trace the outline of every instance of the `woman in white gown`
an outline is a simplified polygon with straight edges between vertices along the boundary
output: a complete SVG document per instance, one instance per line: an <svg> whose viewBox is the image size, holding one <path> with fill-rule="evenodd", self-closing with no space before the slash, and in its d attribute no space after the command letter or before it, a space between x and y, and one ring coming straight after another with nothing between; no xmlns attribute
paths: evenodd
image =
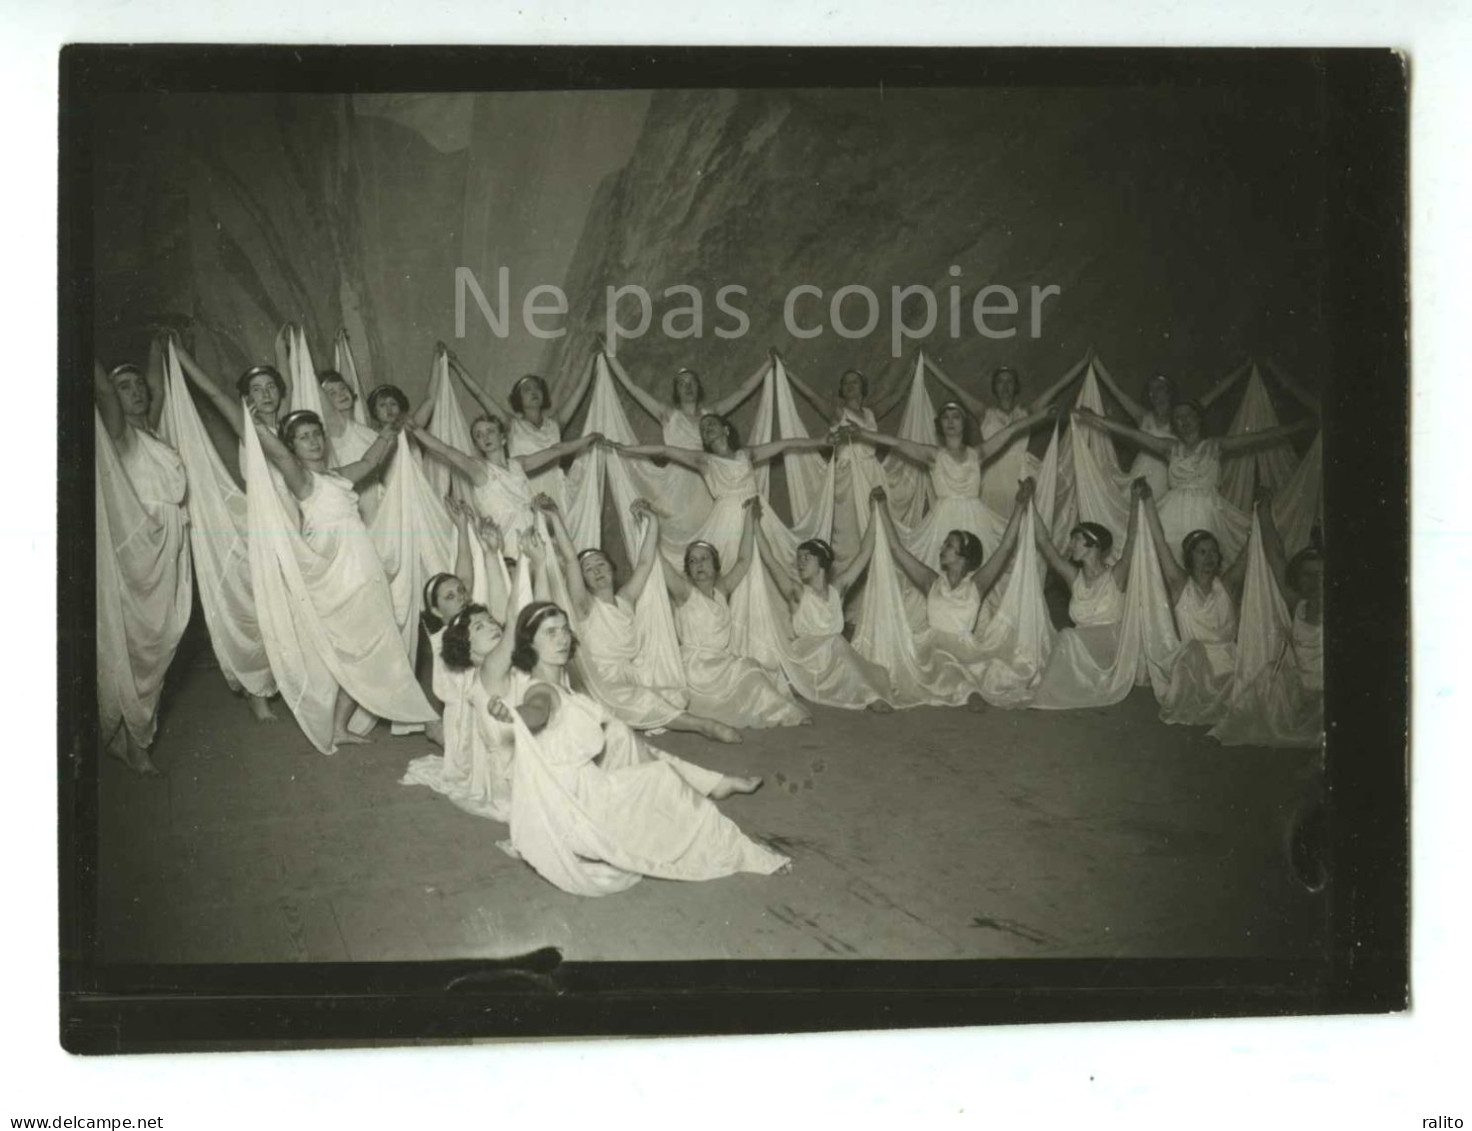
<svg viewBox="0 0 1472 1131"><path fill-rule="evenodd" d="M386 425L374 446L358 462L330 469L325 429L315 413L299 410L282 419L279 437L257 419L252 418L263 453L279 473L300 508L302 538L313 557L314 573L306 588L332 654L339 683L332 718L332 746L367 743L368 738L349 732L348 721L360 705L352 692L360 688L389 704L401 704L403 709L385 711L375 703L362 704L368 711L404 723L428 723L435 716L417 687L398 628L383 567L361 518L354 483L371 475L394 448L398 427ZM352 690L337 673L351 680Z"/></svg>
<svg viewBox="0 0 1472 1131"><path fill-rule="evenodd" d="M782 650L782 669L796 694L821 705L886 713L893 711L891 681L887 670L861 656L844 636L843 598L868 565L875 539L872 519L857 555L845 570L832 574L834 559L831 547L822 539L805 540L797 548L792 570L777 559L765 531L758 526L757 540L762 560L790 610L792 635ZM756 518L760 518L761 502L752 503ZM878 505L882 505L883 488L876 488Z"/></svg>
<svg viewBox="0 0 1472 1131"><path fill-rule="evenodd" d="M728 598L753 564L755 524L751 516L754 500L748 500L738 559L728 570L723 570L718 550L708 542L696 541L686 546L683 574L661 556L660 561L672 599L676 602L675 616L691 710L737 728L759 728L811 724L812 718L792 697L779 673L771 672L753 660L733 653L731 646L731 615Z"/></svg>
<svg viewBox="0 0 1472 1131"><path fill-rule="evenodd" d="M1247 558L1243 553L1225 570L1221 546L1214 535L1202 529L1189 533L1175 552L1169 547L1151 493L1142 493L1148 530L1155 543L1182 647L1171 663L1169 689L1161 701L1163 722L1186 725L1208 725L1219 720L1225 711L1235 665L1238 607ZM1176 553L1187 567L1176 565Z"/></svg>
<svg viewBox="0 0 1472 1131"><path fill-rule="evenodd" d="M98 530L96 582L98 607L98 698L101 748L142 775L159 774L148 752L156 735L158 706L167 672L191 615L193 584L185 504L187 481L180 454L157 435L165 388L157 368L151 364L152 380L134 365L121 365L108 372L94 365L94 396L98 420L96 481Z"/></svg>
<svg viewBox="0 0 1472 1131"><path fill-rule="evenodd" d="M322 370L317 375L322 395L323 417L334 460L339 464L351 464L361 459L379 436L376 429L358 421L354 414L357 395L342 374L334 370ZM360 509L365 523L371 524L383 493L382 484L369 480L358 485Z"/></svg>
<svg viewBox="0 0 1472 1131"><path fill-rule="evenodd" d="M921 679L937 703L965 703L974 713L987 710L984 688L1005 683L999 670L1008 660L983 646L980 638L986 600L1005 571L1015 549L1019 527L1036 487L1029 477L1018 484L1010 517L998 550L986 560L980 541L967 530L951 530L940 548L940 570L932 570L903 546L887 507L878 507L894 562L925 598L926 627L915 635L914 643Z"/></svg>
<svg viewBox="0 0 1472 1131"><path fill-rule="evenodd" d="M1312 420L1270 430L1221 438L1204 436L1202 409L1194 402L1178 402L1171 413L1174 438L1158 437L1105 418L1087 409L1074 410L1073 419L1083 425L1102 428L1168 460L1169 489L1157 507L1167 543L1178 565L1181 544L1186 534L1199 529L1213 534L1227 560L1235 560L1246 544L1251 517L1224 498L1219 489L1222 460L1225 456L1275 444L1315 425Z"/></svg>
<svg viewBox="0 0 1472 1131"><path fill-rule="evenodd" d="M610 558L600 549L575 550L563 519L549 498L541 498L556 549L562 560L573 611L580 629L584 664L594 669L598 696L615 716L639 731L662 728L695 732L719 742L740 743L742 738L732 726L690 711L690 695L684 687L658 686L648 680L638 660L640 648L633 610L653 572L658 551L658 518L645 500L635 500L634 517L651 523L633 569L626 583L616 587L616 573Z"/></svg>
<svg viewBox="0 0 1472 1131"><path fill-rule="evenodd" d="M1050 407L1016 421L974 447L969 441L970 419L962 405L949 401L938 410L937 429L942 441L940 446L922 444L861 429L852 430L853 437L871 445L888 446L929 472L934 494L932 508L904 539L905 547L931 570L940 567L939 550L952 530L966 530L979 539L986 554L995 554L1007 525L1005 518L985 504L980 497L983 466L1012 442L1014 438L1056 417L1056 408Z"/></svg>
<svg viewBox="0 0 1472 1131"><path fill-rule="evenodd" d="M472 378L452 351L447 351L450 371L459 379L486 416L507 422L508 453L513 458L538 457L526 470L535 481L535 490L550 495L565 512L571 506L566 477L561 467L561 459L574 451L563 446L562 431L568 425L591 385L593 366L587 366L570 394L554 412L548 384L537 374L527 374L516 380L504 405ZM561 453L553 458L541 459L541 454L555 450Z"/></svg>
<svg viewBox="0 0 1472 1131"><path fill-rule="evenodd" d="M576 644L566 613L550 602L536 602L523 609L516 622L512 660L515 669L511 699L491 701L490 710L516 729L510 827L514 851L550 883L575 895L600 896L625 890L644 876L690 881L713 879L741 872L771 874L788 870L790 860L747 838L712 802L757 790L762 779L731 777L708 771L648 746L598 702L570 689L565 672Z"/></svg>
<svg viewBox="0 0 1472 1131"><path fill-rule="evenodd" d="M1267 584L1275 589L1262 604L1278 603L1280 618L1284 604L1289 611L1286 632L1276 632L1267 624L1251 623L1247 612L1258 605L1244 595L1244 614L1239 629L1239 648L1246 648L1253 639L1260 647L1272 641L1277 650L1246 684L1239 672L1224 716L1209 734L1226 745L1253 745L1318 748L1323 742L1323 555L1311 546L1288 560L1271 509L1260 495L1256 510L1268 574Z"/></svg>
<svg viewBox="0 0 1472 1131"><path fill-rule="evenodd" d="M1121 628L1137 530L1138 508L1132 507L1125 545L1111 565L1113 537L1107 528L1092 522L1081 522L1072 529L1064 554L1055 548L1040 514L1035 515L1037 544L1050 568L1068 584L1071 595L1068 612L1075 626L1060 633L1033 695L1031 707L1054 709L1097 705L1094 692L1107 681L1107 674L1113 671L1119 650ZM1135 497L1146 488L1143 479L1134 481Z"/></svg>
<svg viewBox="0 0 1472 1131"><path fill-rule="evenodd" d="M872 445L853 442L846 429L859 429L877 433L878 420L888 415L909 393L909 383L900 379L872 408L868 402L870 389L868 378L856 368L844 372L839 379L836 401L825 402L791 370L786 371L789 382L821 412L827 412L830 428L841 430L836 435L843 437L834 447L834 501L832 543L836 565L842 569L857 553L871 510L871 491L888 483L879 459Z"/></svg>
<svg viewBox="0 0 1472 1131"><path fill-rule="evenodd" d="M568 456L578 454L604 438L596 431L573 441L558 443L530 454L514 455L509 450L508 435L503 421L498 415L488 414L477 418L471 425L471 436L478 454L465 453L443 442L423 428L411 428L411 435L432 455L451 465L471 482L475 506L481 515L494 521L501 531L506 555L514 558L520 555L519 540L522 531L536 527L535 490L531 477ZM439 377L437 369L425 403L430 406L435 402Z"/></svg>
<svg viewBox="0 0 1472 1131"><path fill-rule="evenodd" d="M1133 420L1140 431L1168 442L1174 439L1173 410L1177 400L1174 384L1166 375L1158 373L1151 376L1145 384L1145 403L1138 402L1125 393L1101 361L1095 358L1095 368L1097 375ZM1154 451L1140 447L1129 472L1132 478L1145 477L1156 500L1163 500L1170 486L1167 461ZM1244 365L1228 374L1204 395L1199 403L1203 410L1208 408L1250 371L1250 366Z"/></svg>
<svg viewBox="0 0 1472 1131"><path fill-rule="evenodd" d="M1019 404L1020 380L1015 370L1005 366L993 370L990 383L994 403L990 404L973 395L946 374L929 354L921 352L925 365L934 376L978 422L982 440L988 440L1014 425L1033 416L1058 399L1063 392L1087 367L1091 353L1030 401ZM1036 474L1037 461L1028 454L1026 434L1014 434L1010 442L987 462L982 471L981 498L988 508L1005 517L1012 512L1019 482Z"/></svg>

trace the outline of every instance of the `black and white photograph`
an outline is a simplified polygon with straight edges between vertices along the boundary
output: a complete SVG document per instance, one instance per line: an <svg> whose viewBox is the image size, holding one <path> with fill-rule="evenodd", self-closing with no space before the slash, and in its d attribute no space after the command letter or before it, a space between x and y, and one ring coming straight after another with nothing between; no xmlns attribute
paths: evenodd
<svg viewBox="0 0 1472 1131"><path fill-rule="evenodd" d="M57 595L62 1049L83 1054L291 1048L481 1038L717 1034L1403 1011L1408 992L1408 66L1395 51L76 46L61 51Z"/></svg>

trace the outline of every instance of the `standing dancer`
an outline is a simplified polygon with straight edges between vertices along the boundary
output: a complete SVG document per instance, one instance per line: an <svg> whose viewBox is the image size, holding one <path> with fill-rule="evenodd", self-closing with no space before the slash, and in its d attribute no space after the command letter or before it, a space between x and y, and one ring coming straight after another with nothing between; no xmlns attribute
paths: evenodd
<svg viewBox="0 0 1472 1131"><path fill-rule="evenodd" d="M936 378L979 423L980 436L985 441L1043 411L1086 369L1091 356L1087 355L1054 383L1029 402L1019 403L1020 380L1015 370L1006 366L995 368L989 380L995 404L989 404L968 392L946 374L930 356L922 351L923 363ZM1036 474L1035 459L1030 461L1025 434L1013 434L1012 439L985 464L982 471L981 498L991 510L1002 516L1010 516L1020 480Z"/></svg>

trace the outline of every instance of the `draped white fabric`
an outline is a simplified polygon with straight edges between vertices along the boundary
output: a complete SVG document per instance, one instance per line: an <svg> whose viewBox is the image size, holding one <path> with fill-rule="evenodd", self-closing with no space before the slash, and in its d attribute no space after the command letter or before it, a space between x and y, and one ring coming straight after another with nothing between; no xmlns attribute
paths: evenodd
<svg viewBox="0 0 1472 1131"><path fill-rule="evenodd" d="M271 697L277 690L261 636L251 584L247 538L248 524L247 501L209 437L188 390L173 343L169 344L165 353L167 389L160 426L163 437L179 451L188 479L187 505L194 574L214 653L229 687L261 697Z"/></svg>
<svg viewBox="0 0 1472 1131"><path fill-rule="evenodd" d="M1255 488L1262 484L1278 492L1293 475L1299 461L1290 443L1282 442L1271 446L1229 456L1223 462L1220 489L1223 496L1238 509L1249 511L1252 505ZM1251 367L1243 395L1226 434L1233 436L1262 432L1279 427L1280 421L1255 362Z"/></svg>
<svg viewBox="0 0 1472 1131"><path fill-rule="evenodd" d="M886 668L863 657L842 635L844 625L841 595L830 585L822 597L805 585L799 604L792 616L792 636L782 645L782 669L796 693L815 703L849 709L861 709L876 701L893 702L892 682Z"/></svg>
<svg viewBox="0 0 1472 1131"><path fill-rule="evenodd" d="M732 649L732 620L727 597L717 588L709 598L694 586L675 613L680 642L680 653L692 712L742 729L799 725L808 717L790 696L783 677L746 657L736 655Z"/></svg>
<svg viewBox="0 0 1472 1131"><path fill-rule="evenodd" d="M397 624L383 569L357 514L355 494L340 476L314 474L314 494L302 503L302 531L278 494L254 427L246 426L244 440L251 576L263 640L284 701L313 745L324 753L333 753L333 711L339 685L368 713L401 722L429 722L436 718L414 678Z"/></svg>
<svg viewBox="0 0 1472 1131"><path fill-rule="evenodd" d="M447 797L454 805L474 815L505 823L510 819L514 741L513 728L493 718L487 711L489 697L476 670L449 673L437 659L434 691L444 704L444 755L427 755L410 762L400 783L426 786ZM440 633L436 633L432 641L437 648Z"/></svg>
<svg viewBox="0 0 1472 1131"><path fill-rule="evenodd" d="M173 448L146 432L133 430L121 453L108 434L99 414L95 414L95 490L98 708L101 740L120 754L124 728L138 746L146 748L153 742L164 679L189 618L192 602L192 578L184 503L187 486L184 465Z"/></svg>
<svg viewBox="0 0 1472 1131"><path fill-rule="evenodd" d="M933 638L913 633L904 606L900 572L893 559L890 539L883 521L875 527L874 549L860 603L860 613L852 643L856 651L888 672L892 686L888 701L898 708L925 704L962 705L978 687L967 668L950 654L933 646ZM945 584L943 576L936 584Z"/></svg>
<svg viewBox="0 0 1472 1131"><path fill-rule="evenodd" d="M472 455L478 454L472 438L471 431L453 387L447 354L436 354L431 382L438 380L437 394L427 429L431 435L455 450ZM474 485L457 469L442 460L426 459L425 473L436 494L441 497L450 496L468 504L474 496Z"/></svg>
<svg viewBox="0 0 1472 1131"><path fill-rule="evenodd" d="M782 457L792 516L790 527L800 540L819 538L831 541L833 536L834 470L832 461L815 452L787 452ZM775 413L776 439L807 439L810 434L802 422L784 363L779 356L769 374L771 395ZM771 442L770 422L767 430L753 435L751 444ZM768 487L764 478L763 495Z"/></svg>
<svg viewBox="0 0 1472 1131"><path fill-rule="evenodd" d="M1003 591L988 620L979 622L973 633L976 644L975 652L961 652L958 657L985 664L978 676L980 692L990 705L1002 707L1025 706L1051 655L1057 635L1042 591L1046 564L1036 544L1036 519L1032 509L1022 517L1017 537L1017 546L1007 575L998 583Z"/></svg>
<svg viewBox="0 0 1472 1131"><path fill-rule="evenodd" d="M887 478L874 447L860 440L838 444L832 458L834 481L833 549L836 569L844 570L857 554L863 534L867 529L871 515L870 493L877 486L887 486ZM871 409L867 407L858 412L844 405L834 424L850 425L869 431L876 431L878 426Z"/></svg>
<svg viewBox="0 0 1472 1131"><path fill-rule="evenodd" d="M1095 522L1109 529L1117 545L1123 545L1129 521L1132 475L1121 470L1112 439L1108 433L1083 423L1072 428L1075 439L1071 452L1074 478L1075 521ZM1103 399L1093 364L1088 367L1075 405L1103 414Z"/></svg>
<svg viewBox="0 0 1472 1131"><path fill-rule="evenodd" d="M1060 632L1030 705L1043 710L1106 706L1123 700L1135 684L1151 683L1158 698L1164 695L1169 685L1171 661L1180 644L1171 615L1169 598L1152 538L1141 535L1134 540L1128 588L1123 597L1123 610L1116 629L1105 624L1085 624L1071 604L1071 612L1080 627ZM1137 520L1142 531L1145 521L1142 514ZM1075 583L1075 598L1080 592L1079 583Z"/></svg>
<svg viewBox="0 0 1472 1131"><path fill-rule="evenodd" d="M1168 723L1187 725L1202 725L1217 722L1225 713L1235 665L1238 616L1236 604L1220 578L1215 578L1208 593L1204 596L1193 581L1187 580L1175 605L1175 619L1181 642L1180 650L1171 662L1169 687L1161 698L1161 720Z"/></svg>
<svg viewBox="0 0 1472 1131"><path fill-rule="evenodd" d="M339 330L334 343L334 369L341 374L355 395L353 414L353 418L358 424L367 426L369 422L366 404L363 397L363 387L359 376L348 333L345 328Z"/></svg>
<svg viewBox="0 0 1472 1131"><path fill-rule="evenodd" d="M933 498L930 477L920 468L897 453L890 452L883 461L890 513L902 536L918 525ZM939 443L935 425L936 412L926 385L923 355L918 355L903 413L895 434L897 438L936 447Z"/></svg>
<svg viewBox="0 0 1472 1131"><path fill-rule="evenodd" d="M1273 515L1287 554L1290 558L1310 545L1313 527L1320 521L1322 498L1322 433L1316 433L1313 441L1293 473L1275 495L1273 502Z"/></svg>
<svg viewBox="0 0 1472 1131"><path fill-rule="evenodd" d="M1038 460L1028 452L1029 437L1024 433L1016 437L983 467L981 495L987 506L1005 518L1010 516L1014 506L1018 484L1022 478L1036 475ZM1029 415L1028 409L1022 405L1015 405L1009 413L990 405L979 423L982 439L987 439Z"/></svg>
<svg viewBox="0 0 1472 1131"><path fill-rule="evenodd" d="M1294 646L1294 624L1267 558L1258 517L1254 513L1240 615L1234 673L1224 717L1209 733L1225 745L1258 745L1313 748L1321 745L1323 724L1322 674L1314 671L1314 657L1300 657Z"/></svg>
<svg viewBox="0 0 1472 1131"><path fill-rule="evenodd" d="M1179 440L1175 442L1169 458L1170 489L1158 505L1160 519L1170 551L1182 566L1183 539L1197 529L1209 531L1217 538L1225 562L1234 562L1246 543L1251 523L1250 514L1229 502L1220 492L1221 442L1218 438L1203 438L1191 449Z"/></svg>
<svg viewBox="0 0 1472 1131"><path fill-rule="evenodd" d="M981 469L979 449L965 446L957 455L942 446L936 453L929 474L933 497L931 508L906 537L905 544L913 555L932 569L938 569L940 549L951 530L968 530L981 541L985 554L990 555L999 544L1007 522L980 499Z"/></svg>
<svg viewBox="0 0 1472 1131"><path fill-rule="evenodd" d="M323 415L322 398L314 364L303 332L299 326L293 326L287 340L288 363L292 387L290 410L295 411L304 410L314 412L320 419Z"/></svg>
<svg viewBox="0 0 1472 1131"><path fill-rule="evenodd" d="M599 896L626 890L644 874L674 880L707 880L744 871L770 875L789 863L788 859L748 839L707 797L721 776L646 747L633 733L586 696L564 689L551 722L538 736L531 733L516 711L510 839L519 855L550 883L574 895Z"/></svg>

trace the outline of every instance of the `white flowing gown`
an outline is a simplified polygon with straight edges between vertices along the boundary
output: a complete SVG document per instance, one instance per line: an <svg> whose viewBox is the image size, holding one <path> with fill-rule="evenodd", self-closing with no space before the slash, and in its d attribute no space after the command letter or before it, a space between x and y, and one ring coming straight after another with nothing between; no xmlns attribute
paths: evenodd
<svg viewBox="0 0 1472 1131"><path fill-rule="evenodd" d="M612 602L590 597L588 610L578 623L580 649L579 656L590 690L614 716L635 729L645 730L663 727L685 711L689 702L689 695L683 687L658 684L649 677L649 668L639 663L640 643L635 621L635 609L625 597L616 596Z"/></svg>
<svg viewBox="0 0 1472 1131"><path fill-rule="evenodd" d="M120 754L125 730L139 747L149 747L156 732L158 705L166 675L191 613L193 589L185 499L188 483L179 453L149 432L132 429L129 443L119 451L99 417L95 415L95 488L98 705L101 741Z"/></svg>
<svg viewBox="0 0 1472 1131"><path fill-rule="evenodd" d="M1179 440L1173 444L1168 467L1169 489L1158 505L1160 521L1171 553L1181 565L1182 544L1185 536L1197 529L1209 531L1217 538L1225 562L1233 562L1246 544L1251 522L1251 515L1235 507L1220 493L1221 457L1220 440L1208 438L1199 441L1193 450Z"/></svg>
<svg viewBox="0 0 1472 1131"><path fill-rule="evenodd" d="M1225 715L1235 667L1238 614L1236 604L1219 577L1215 578L1208 593L1203 595L1194 580L1188 579L1175 605L1175 620L1182 643L1180 651L1171 664L1169 688L1161 701L1163 722L1186 725L1210 725Z"/></svg>
<svg viewBox="0 0 1472 1131"><path fill-rule="evenodd" d="M893 693L889 674L883 667L864 658L842 635L844 624L842 602L838 589L828 586L822 598L805 585L792 619L793 636L784 649L782 669L796 693L817 704L850 709L861 709L876 701L890 701Z"/></svg>
<svg viewBox="0 0 1472 1131"><path fill-rule="evenodd" d="M964 448L958 456L942 446L929 470L934 497L931 508L911 532L905 545L914 556L932 569L939 569L939 552L950 530L966 530L977 536L988 556L997 550L1007 522L980 499L982 474L979 449L972 447Z"/></svg>
<svg viewBox="0 0 1472 1131"><path fill-rule="evenodd" d="M521 415L513 415L509 423L508 454L512 457L531 455L562 443L561 429L555 417L545 412L541 425L535 427ZM564 514L570 514L571 502L566 475L557 461L535 473L532 479L534 492L547 494L555 500Z"/></svg>
<svg viewBox="0 0 1472 1131"><path fill-rule="evenodd" d="M1038 462L1028 451L1028 435L1022 434L1017 436L982 469L981 498L990 509L1005 518L1010 517L1015 501L1019 480L1036 474ZM988 406L980 422L980 432L983 439L988 439L1029 415L1027 407L1015 404L1012 410L1005 412L997 406Z"/></svg>
<svg viewBox="0 0 1472 1131"><path fill-rule="evenodd" d="M844 569L857 553L871 516L870 494L875 486L888 486L888 480L874 447L864 442L848 442L837 446L833 455L834 499L832 541L836 569ZM835 426L850 425L871 432L877 431L877 422L871 409L867 406L857 412L845 405L834 422Z"/></svg>
<svg viewBox="0 0 1472 1131"><path fill-rule="evenodd" d="M781 676L768 670L752 659L736 655L731 649L732 623L728 599L718 588L710 598L693 585L685 601L676 609L675 616L689 695L689 710L738 728L760 728L799 725L808 717L787 692Z"/></svg>
<svg viewBox="0 0 1472 1131"><path fill-rule="evenodd" d="M788 864L789 859L751 840L708 799L722 776L649 747L594 699L563 688L553 717L546 728L534 736L514 711L515 751L510 828L513 847L530 866L559 889L576 895L599 896L624 891L644 876L690 881L707 880L742 872L773 874ZM526 675L517 672L515 700L518 705L531 685Z"/></svg>
<svg viewBox="0 0 1472 1131"><path fill-rule="evenodd" d="M1137 452L1130 470L1130 478L1145 478L1151 489L1154 499L1162 500L1170 486L1168 463L1151 451L1142 449ZM1139 422L1139 429L1147 434L1164 439L1174 439L1174 433L1169 420L1161 421L1152 410L1146 410Z"/></svg>

